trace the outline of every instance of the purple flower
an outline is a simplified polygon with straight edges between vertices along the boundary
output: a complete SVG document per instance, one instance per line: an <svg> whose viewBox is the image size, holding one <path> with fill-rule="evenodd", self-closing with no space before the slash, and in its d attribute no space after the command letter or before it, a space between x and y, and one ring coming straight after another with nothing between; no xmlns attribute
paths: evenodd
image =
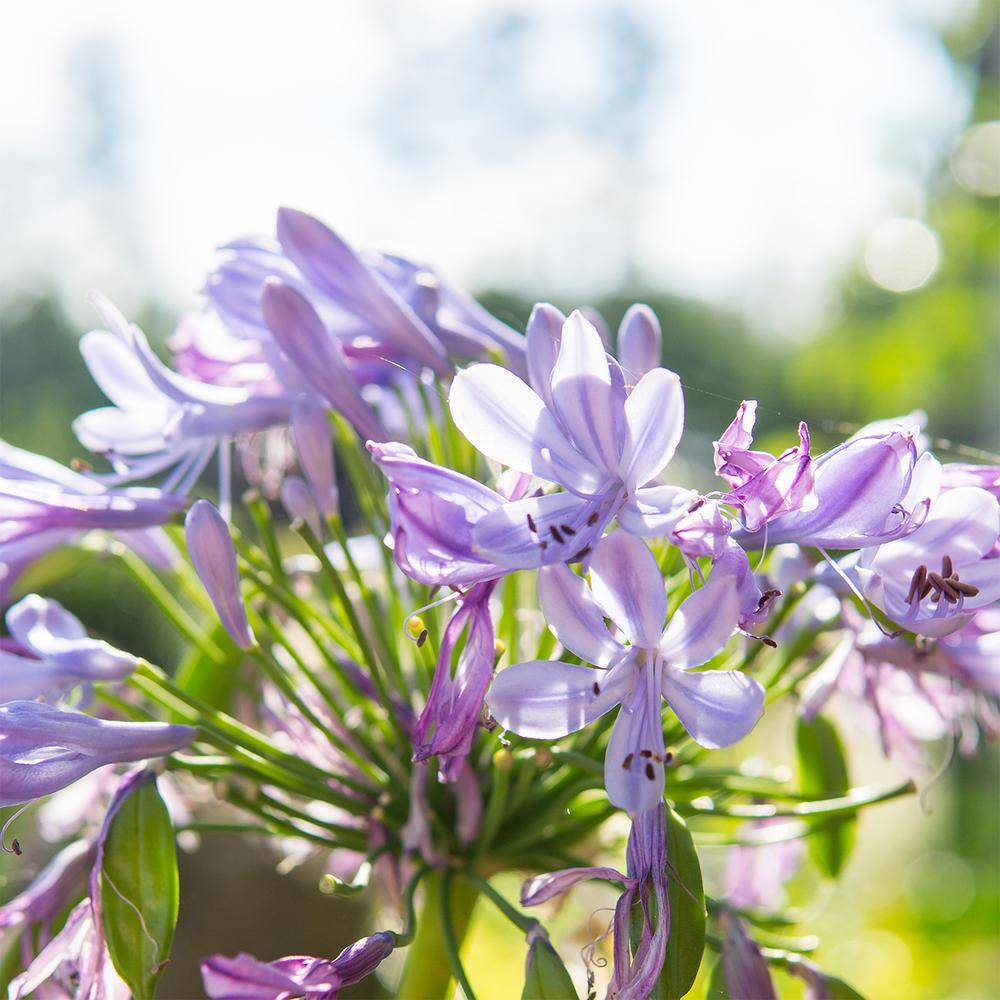
<svg viewBox="0 0 1000 1000"><path fill-rule="evenodd" d="M329 518L339 513L339 495L334 466L332 432L328 412L311 397L303 395L297 399L292 412L292 431L299 464L317 506L323 517Z"/></svg>
<svg viewBox="0 0 1000 1000"><path fill-rule="evenodd" d="M386 433L375 413L363 397L357 380L348 365L346 356L338 340L332 337L308 298L291 286L276 278L268 278L264 285L261 301L262 312L275 341L308 387L344 416L362 438L385 439Z"/></svg>
<svg viewBox="0 0 1000 1000"><path fill-rule="evenodd" d="M137 761L169 754L189 744L197 731L191 727L173 724L108 721L73 711L64 711L32 701L13 701L0 706L0 806L18 804L53 793L106 764Z"/></svg>
<svg viewBox="0 0 1000 1000"><path fill-rule="evenodd" d="M718 921L723 932L722 961L725 982L729 995L734 998L745 998L749 1000L778 1000L768 965L759 946L748 934L743 921L734 914L723 912Z"/></svg>
<svg viewBox="0 0 1000 1000"><path fill-rule="evenodd" d="M228 524L216 508L208 500L199 500L190 508L185 523L186 542L192 563L227 632L236 644L245 649L252 648L256 641L248 623L246 609L240 589L237 559Z"/></svg>
<svg viewBox="0 0 1000 1000"><path fill-rule="evenodd" d="M724 875L724 898L733 907L777 913L785 904L784 885L799 869L804 853L802 840L786 840L757 846L739 845L731 848L727 851ZM770 826L786 823L780 817L749 823L744 831L764 831Z"/></svg>
<svg viewBox="0 0 1000 1000"><path fill-rule="evenodd" d="M972 486L963 486L943 491L932 504L925 522L906 537L864 550L858 559L856 572L866 597L899 625L919 635L939 637L964 627L976 611L1000 599L1000 559L989 558L1000 539L1000 505L988 491Z"/></svg>
<svg viewBox="0 0 1000 1000"><path fill-rule="evenodd" d="M169 521L186 503L183 496L147 489L109 490L102 484L70 470L51 460L0 441L0 604L7 603L9 590L26 568L48 551L71 543L90 530L111 530L143 556L166 570L175 558L162 533L151 527Z"/></svg>
<svg viewBox="0 0 1000 1000"><path fill-rule="evenodd" d="M456 375L450 394L450 409L457 426L480 452L506 466L562 486L565 491L510 503L479 520L473 532L473 542L483 557L514 568L527 568L584 557L590 544L623 506L631 512L644 495L643 487L657 476L673 455L683 429L683 397L678 376L660 367L648 371L629 393L621 367L607 354L596 328L577 310L558 328L558 311L544 305L536 307L528 326L528 368L531 387L509 371L494 365L476 365Z"/></svg>
<svg viewBox="0 0 1000 1000"><path fill-rule="evenodd" d="M216 448L241 432L257 431L288 421L292 401L284 395L257 395L243 388L213 385L175 373L154 354L141 330L126 320L105 298L96 295L93 300L108 328L87 333L80 341L81 352L94 380L114 405L85 412L74 421L73 428L83 446L111 460L121 480L146 478L171 468L165 487L184 493L198 477Z"/></svg>
<svg viewBox="0 0 1000 1000"><path fill-rule="evenodd" d="M0 648L0 695L10 701L39 698L55 699L77 685L121 680L134 670L137 660L129 654L116 649L105 642L89 638L79 620L56 602L33 594L24 598L8 610L5 620L17 651Z"/></svg>
<svg viewBox="0 0 1000 1000"><path fill-rule="evenodd" d="M514 665L496 675L486 701L494 717L504 726L528 738L555 739L579 729L621 704L604 763L609 800L635 816L661 801L664 787L664 749L660 698L665 698L691 736L704 747L715 748L732 744L748 733L762 713L764 692L758 682L737 671L693 671L725 648L741 617L739 568L726 561L719 561L704 585L685 599L664 628L668 602L659 568L645 543L623 532L614 532L598 545L590 567L591 586L565 566L545 567L539 574L539 600L547 622L565 647L596 668L581 667L560 662L534 661ZM606 628L605 616L620 628L621 639Z"/></svg>
<svg viewBox="0 0 1000 1000"><path fill-rule="evenodd" d="M816 508L817 502L813 489L814 479L813 462L809 454L810 439L806 423L799 423L799 446L787 450L776 458L768 453L750 450L753 439L752 432L756 417L757 401L752 400L741 403L737 415L718 441L714 443L716 473L730 484L731 491L721 499L740 509L745 530L756 531L778 516L796 511L808 512Z"/></svg>
<svg viewBox="0 0 1000 1000"><path fill-rule="evenodd" d="M1000 500L1000 466L978 465L955 463L945 463L942 467L941 485L942 489L951 489L964 486L974 486L987 490Z"/></svg>
<svg viewBox="0 0 1000 1000"><path fill-rule="evenodd" d="M414 734L415 762L423 761L434 755L440 757L441 780L455 780L469 752L482 709L483 700L492 678L495 655L494 627L488 603L496 586L495 581L476 585L458 600L458 606L446 628L441 643L434 676L425 706L418 720ZM453 656L463 635L466 641L453 668Z"/></svg>
<svg viewBox="0 0 1000 1000"><path fill-rule="evenodd" d="M705 557L717 558L725 550L732 528L732 521L724 515L718 502L701 496L694 490L668 485L656 485L639 490L631 503L618 513L618 522L626 530L641 537L662 537L679 549L690 561Z"/></svg>
<svg viewBox="0 0 1000 1000"><path fill-rule="evenodd" d="M409 446L393 442L381 444L369 441L369 452L389 481L388 507L393 531L386 542L392 547L396 564L411 578L431 586L463 586L499 577L508 570L478 554L473 545L473 529L487 514L500 510L507 502L504 496L470 478L419 458Z"/></svg>
<svg viewBox="0 0 1000 1000"><path fill-rule="evenodd" d="M291 956L266 963L244 953L232 958L216 955L203 961L201 967L204 986L208 996L214 1000L297 1000L335 1000L341 988L360 981L372 973L393 950L396 937L390 932L380 932L353 943L331 961L305 956Z"/></svg>
<svg viewBox="0 0 1000 1000"><path fill-rule="evenodd" d="M323 538L323 529L318 510L313 493L306 482L300 476L288 475L282 481L279 493L280 500L290 521L300 520L305 522L317 538Z"/></svg>
<svg viewBox="0 0 1000 1000"><path fill-rule="evenodd" d="M923 520L936 489L924 491L924 474L917 474L916 430L893 430L854 437L816 459L813 464L815 507L778 516L758 532L740 531L735 537L748 548L771 544L793 541L802 545L846 549L876 545L902 537L916 529Z"/></svg>

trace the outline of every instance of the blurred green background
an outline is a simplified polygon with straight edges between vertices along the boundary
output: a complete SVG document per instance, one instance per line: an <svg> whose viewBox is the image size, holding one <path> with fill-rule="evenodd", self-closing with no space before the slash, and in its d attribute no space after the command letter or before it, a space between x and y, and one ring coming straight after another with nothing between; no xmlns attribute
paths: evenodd
<svg viewBox="0 0 1000 1000"><path fill-rule="evenodd" d="M849 245L826 290L828 301L813 328L777 332L738 301L686 296L676 285L625 268L616 287L606 285L589 300L614 327L628 304L639 299L652 305L665 326L665 364L679 372L686 389L687 427L680 459L695 480L706 475L711 440L729 423L739 399L758 398L761 445L785 448L799 419L808 420L818 451L866 421L920 409L928 413L928 431L945 460L1000 451L1000 215L1000 85L996 3L956 4L953 16L926 29L966 95L961 128L938 147L907 212L898 212ZM806 927L822 935L818 961L878 1000L1000 997L1000 760L995 747L984 747L974 760L957 760L927 796L927 810L915 798L870 810L862 819L857 850L841 883L832 888L805 874L793 888L792 901L810 914ZM197 991L196 958L209 951L249 950L268 958L297 951L331 955L353 936L363 911L319 897L314 870L277 877L273 855L227 842L186 858L176 961L164 984L164 995L187 996ZM62 278L41 263L4 286L0 364L0 425L4 439L64 461L82 453L69 428L73 416L103 401L80 362L75 341L84 328L78 301L68 301ZM176 664L181 651L144 598L105 566L89 565L52 584L47 591L73 609L95 632L167 666ZM514 997L524 945L494 914L483 912L468 945L472 978L484 999ZM598 890L581 890L557 918L564 954L571 961L591 937L585 917L608 903ZM163 293L148 298L138 293L132 315L162 348L172 329L179 304ZM894 773L870 737L846 726L855 780L870 784ZM522 328L533 300L513 287L494 287L479 274L478 296L497 316ZM791 758L789 727L771 718L750 749L777 762ZM557 282L547 297L566 309L581 303ZM122 252L101 274L130 273L135 261ZM114 148L114 118L108 136L95 132L95 149ZM626 55L645 51L639 35L624 40ZM212 148L193 144L192 155L212 157ZM761 248L781 236L760 230ZM9 187L3 206L9 211L17 193ZM843 64L845 95L853 67ZM833 200L825 209L834 215L845 207ZM892 134L884 136L889 159L894 153ZM112 206L107 225L123 223ZM87 274L86 247L76 268ZM784 16L770 7L763 20ZM611 141L630 142L626 129ZM17 239L4 252L17 257Z"/></svg>

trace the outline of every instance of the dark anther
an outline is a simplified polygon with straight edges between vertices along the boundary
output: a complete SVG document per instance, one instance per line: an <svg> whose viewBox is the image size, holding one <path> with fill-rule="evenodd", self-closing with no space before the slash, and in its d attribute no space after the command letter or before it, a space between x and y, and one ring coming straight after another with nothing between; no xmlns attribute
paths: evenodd
<svg viewBox="0 0 1000 1000"><path fill-rule="evenodd" d="M691 513L699 509L706 502L704 497L698 497L687 509L687 513Z"/></svg>
<svg viewBox="0 0 1000 1000"><path fill-rule="evenodd" d="M599 683L595 681L592 687L593 693L595 696L600 694L600 687Z"/></svg>
<svg viewBox="0 0 1000 1000"><path fill-rule="evenodd" d="M587 522L588 526L592 526L596 524L599 518L599 513L595 512L588 517Z"/></svg>
<svg viewBox="0 0 1000 1000"><path fill-rule="evenodd" d="M562 544L564 540L558 528L554 526L550 525L549 528L549 532L552 537L557 543Z"/></svg>
<svg viewBox="0 0 1000 1000"><path fill-rule="evenodd" d="M932 571L928 573L928 581L936 591L936 595L939 600L942 595L948 603L957 603L959 596L958 592L954 590L951 583L939 574Z"/></svg>
<svg viewBox="0 0 1000 1000"><path fill-rule="evenodd" d="M980 593L979 588L974 585L956 579L952 579L948 581L952 589L959 594L969 597L975 597Z"/></svg>
<svg viewBox="0 0 1000 1000"><path fill-rule="evenodd" d="M78 457L71 458L70 466L73 471L80 472L89 472L93 471L93 467L90 463L83 459Z"/></svg>
<svg viewBox="0 0 1000 1000"><path fill-rule="evenodd" d="M921 595L927 579L927 567L921 563L914 573L911 579L909 591L906 599L907 603L912 603L917 596Z"/></svg>
<svg viewBox="0 0 1000 1000"><path fill-rule="evenodd" d="M932 589L932 584L928 581L926 581L920 591L919 600L923 600L929 594Z"/></svg>
<svg viewBox="0 0 1000 1000"><path fill-rule="evenodd" d="M640 756L647 758L651 758L654 756L652 751L648 749L644 749L640 751Z"/></svg>
<svg viewBox="0 0 1000 1000"><path fill-rule="evenodd" d="M18 840L14 838L11 843L12 850L16 856L22 856L22 850Z"/></svg>
<svg viewBox="0 0 1000 1000"><path fill-rule="evenodd" d="M542 540L540 542L540 546L543 551L547 549L548 545L548 541Z"/></svg>
<svg viewBox="0 0 1000 1000"><path fill-rule="evenodd" d="M670 764L673 759L673 753L670 751L666 751L664 758L664 764Z"/></svg>
<svg viewBox="0 0 1000 1000"><path fill-rule="evenodd" d="M419 635L416 644L418 648L422 647L426 641L428 637L428 629L423 629Z"/></svg>
<svg viewBox="0 0 1000 1000"><path fill-rule="evenodd" d="M762 643L770 648L777 648L778 644L774 639L769 636L760 636L759 638Z"/></svg>
<svg viewBox="0 0 1000 1000"><path fill-rule="evenodd" d="M757 611L760 611L773 600L781 596L782 592L780 589L769 589L763 592L757 606Z"/></svg>
<svg viewBox="0 0 1000 1000"><path fill-rule="evenodd" d="M645 767L645 776L650 780L655 780L655 771L652 763L647 763Z"/></svg>
<svg viewBox="0 0 1000 1000"><path fill-rule="evenodd" d="M569 536L572 536L576 534L576 531L570 526L565 524L561 524L560 528L563 533Z"/></svg>
<svg viewBox="0 0 1000 1000"><path fill-rule="evenodd" d="M588 555L591 551L591 546L586 546L578 552L573 556L571 557L571 561L576 561L581 560Z"/></svg>
<svg viewBox="0 0 1000 1000"><path fill-rule="evenodd" d="M634 757L634 753L629 753L624 759L623 763L623 767L626 771L630 769Z"/></svg>
<svg viewBox="0 0 1000 1000"><path fill-rule="evenodd" d="M526 517L528 526L530 531L537 534L537 527L530 513L526 515Z"/></svg>
<svg viewBox="0 0 1000 1000"><path fill-rule="evenodd" d="M942 560L941 576L946 579L952 576L953 572L953 563L951 557L946 554Z"/></svg>

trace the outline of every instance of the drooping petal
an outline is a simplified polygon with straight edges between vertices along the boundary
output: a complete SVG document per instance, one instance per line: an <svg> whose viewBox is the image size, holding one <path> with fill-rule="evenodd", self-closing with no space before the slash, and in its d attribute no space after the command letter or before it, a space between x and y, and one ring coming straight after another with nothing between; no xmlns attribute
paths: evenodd
<svg viewBox="0 0 1000 1000"><path fill-rule="evenodd" d="M559 352L551 377L552 404L554 411L578 448L593 464L613 477L617 474L624 437L624 414L625 396L624 385L616 386L612 379L605 348L597 331L579 311L574 311L564 324Z"/></svg>
<svg viewBox="0 0 1000 1000"><path fill-rule="evenodd" d="M625 314L618 329L618 359L625 373L627 384L633 387L648 372L660 365L662 346L662 334L659 322L654 312L645 304L633 304Z"/></svg>
<svg viewBox="0 0 1000 1000"><path fill-rule="evenodd" d="M572 665L556 661L529 661L510 666L496 674L486 698L488 709L500 725L528 738L555 739L579 730L614 707L618 702L630 681L632 670L631 664L624 664L610 671Z"/></svg>
<svg viewBox="0 0 1000 1000"><path fill-rule="evenodd" d="M571 868L542 874L526 880L521 889L520 898L521 905L528 906L538 905L567 891L581 882L597 879L625 884L630 881L629 877L614 868L597 866Z"/></svg>
<svg viewBox="0 0 1000 1000"><path fill-rule="evenodd" d="M375 414L362 396L357 383L349 370L342 346L328 331L308 299L292 287L272 278L265 283L261 304L264 317L276 341L310 386L323 396L332 407L342 413L362 438L384 440L386 434Z"/></svg>
<svg viewBox="0 0 1000 1000"><path fill-rule="evenodd" d="M626 487L630 492L644 485L660 473L673 456L683 431L684 421L684 399L679 377L667 369L655 368L645 374L625 402L626 440L621 463L621 473Z"/></svg>
<svg viewBox="0 0 1000 1000"><path fill-rule="evenodd" d="M619 530L604 538L595 549L590 568L591 586L598 603L634 645L651 648L656 646L662 632L667 609L667 601L662 574L653 554L641 539Z"/></svg>
<svg viewBox="0 0 1000 1000"><path fill-rule="evenodd" d="M197 574L230 637L242 648L251 648L256 642L248 622L245 604L240 589L237 559L228 525L220 513L209 501L203 499L196 502L189 511L184 524L188 552Z"/></svg>
<svg viewBox="0 0 1000 1000"><path fill-rule="evenodd" d="M623 647L611 634L605 625L603 612L583 579L564 565L559 564L544 567L539 571L537 585L539 603L546 621L563 646L586 661L600 667L606 667L621 654Z"/></svg>
<svg viewBox="0 0 1000 1000"><path fill-rule="evenodd" d="M702 746L713 749L731 745L747 734L763 714L764 690L757 681L738 671L707 670L703 672L685 671L665 664L662 681L662 693L692 738Z"/></svg>
<svg viewBox="0 0 1000 1000"><path fill-rule="evenodd" d="M332 431L327 410L311 397L304 395L297 399L292 411L292 430L299 464L313 494L316 503L324 517L334 516L339 511L339 495L334 467Z"/></svg>

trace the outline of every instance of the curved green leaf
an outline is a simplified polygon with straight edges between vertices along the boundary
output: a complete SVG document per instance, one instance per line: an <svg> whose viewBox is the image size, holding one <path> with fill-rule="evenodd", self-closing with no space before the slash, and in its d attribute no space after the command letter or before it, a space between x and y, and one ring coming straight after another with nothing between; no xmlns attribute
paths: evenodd
<svg viewBox="0 0 1000 1000"><path fill-rule="evenodd" d="M847 762L841 741L833 724L823 717L818 716L810 722L798 720L796 739L801 792L814 799L828 799L846 794L850 787ZM853 847L856 820L853 816L835 820L825 820L808 836L810 854L820 870L833 879L840 873Z"/></svg>
<svg viewBox="0 0 1000 1000"><path fill-rule="evenodd" d="M521 1000L578 1000L578 996L570 976L559 956L548 942L537 937L530 945L523 991Z"/></svg>
<svg viewBox="0 0 1000 1000"><path fill-rule="evenodd" d="M691 834L683 820L668 806L666 827L668 868L668 898L670 909L670 930L663 970L652 996L664 1000L677 1000L689 992L698 974L705 946L706 910L700 864Z"/></svg>
<svg viewBox="0 0 1000 1000"><path fill-rule="evenodd" d="M138 1000L153 997L157 980L168 962L179 906L178 876L174 832L170 818L156 787L155 777L147 771L123 801L112 820L105 845L101 879L101 900L104 932L114 966Z"/></svg>

